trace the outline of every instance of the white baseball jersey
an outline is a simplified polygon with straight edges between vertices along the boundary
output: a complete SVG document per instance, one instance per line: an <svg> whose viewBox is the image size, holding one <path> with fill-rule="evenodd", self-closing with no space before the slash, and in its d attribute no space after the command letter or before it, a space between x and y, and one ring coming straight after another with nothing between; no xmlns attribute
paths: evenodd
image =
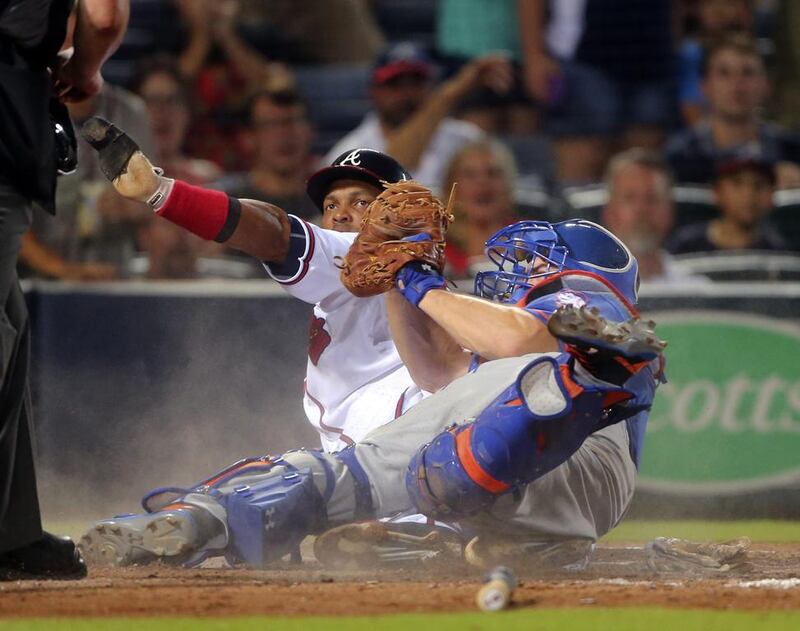
<svg viewBox="0 0 800 631"><path fill-rule="evenodd" d="M290 215L292 225L289 255L283 265L265 264L268 273L292 295L315 306L310 329L309 352L304 397L304 408L309 421L319 432L324 450L330 452L339 450L358 441L375 428L391 421L424 397L423 392L415 385L401 360L390 335L384 295L360 299L349 293L340 282L335 257L344 257L356 235L323 229Z"/></svg>

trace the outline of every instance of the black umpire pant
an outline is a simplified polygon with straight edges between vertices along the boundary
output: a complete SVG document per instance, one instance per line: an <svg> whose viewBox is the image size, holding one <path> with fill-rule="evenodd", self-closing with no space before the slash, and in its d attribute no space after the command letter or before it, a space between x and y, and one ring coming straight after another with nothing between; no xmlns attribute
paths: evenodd
<svg viewBox="0 0 800 631"><path fill-rule="evenodd" d="M0 182L0 553L29 544L42 536L33 454L33 433L28 375L30 348L30 334L27 310L17 275L16 266L22 236L30 226L32 215L32 203L10 187Z"/></svg>

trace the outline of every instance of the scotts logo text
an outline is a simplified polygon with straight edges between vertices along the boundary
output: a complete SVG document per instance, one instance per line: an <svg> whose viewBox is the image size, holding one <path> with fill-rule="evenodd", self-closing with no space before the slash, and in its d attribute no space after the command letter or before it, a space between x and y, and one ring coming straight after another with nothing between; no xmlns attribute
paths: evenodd
<svg viewBox="0 0 800 631"><path fill-rule="evenodd" d="M722 312L701 311L651 314L659 323L659 333L671 343L666 351L668 384L659 389L650 418L642 462L641 487L689 493L733 493L775 486L800 479L800 328L788 321Z"/></svg>

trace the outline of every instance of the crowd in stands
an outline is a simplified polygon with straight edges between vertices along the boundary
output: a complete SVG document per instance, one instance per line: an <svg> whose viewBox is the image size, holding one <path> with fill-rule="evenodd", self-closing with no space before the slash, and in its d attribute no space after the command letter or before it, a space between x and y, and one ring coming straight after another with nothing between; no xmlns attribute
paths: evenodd
<svg viewBox="0 0 800 631"><path fill-rule="evenodd" d="M305 178L346 150L364 146L391 153L424 184L446 197L455 181L455 215L446 250L450 276L467 277L481 265L486 237L516 219L590 218L618 234L638 257L645 282L701 285L709 280L677 265L675 256L745 251L800 252L800 76L798 3L782 0L219 0L132 0L131 22L124 44L105 67L106 85L98 97L69 107L75 125L97 114L124 128L168 175L244 197L268 201L312 222L320 215L305 193ZM20 265L28 276L72 280L263 276L256 266L153 217L142 205L122 200L101 174L92 151L80 141L78 172L59 178L56 217L40 214L23 243Z"/></svg>

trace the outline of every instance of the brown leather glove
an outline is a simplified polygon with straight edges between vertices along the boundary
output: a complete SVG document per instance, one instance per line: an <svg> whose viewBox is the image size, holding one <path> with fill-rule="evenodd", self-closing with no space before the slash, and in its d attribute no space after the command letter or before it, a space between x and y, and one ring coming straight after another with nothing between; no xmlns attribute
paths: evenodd
<svg viewBox="0 0 800 631"><path fill-rule="evenodd" d="M446 230L453 217L451 213L452 193L447 207L427 188L412 180L384 184L385 190L370 204L364 217L358 235L341 263L341 281L350 292L359 297L366 297L386 292L394 286L395 276L401 267L411 261L427 262L441 273L444 266L444 251ZM427 235L430 239L408 240L417 235Z"/></svg>

